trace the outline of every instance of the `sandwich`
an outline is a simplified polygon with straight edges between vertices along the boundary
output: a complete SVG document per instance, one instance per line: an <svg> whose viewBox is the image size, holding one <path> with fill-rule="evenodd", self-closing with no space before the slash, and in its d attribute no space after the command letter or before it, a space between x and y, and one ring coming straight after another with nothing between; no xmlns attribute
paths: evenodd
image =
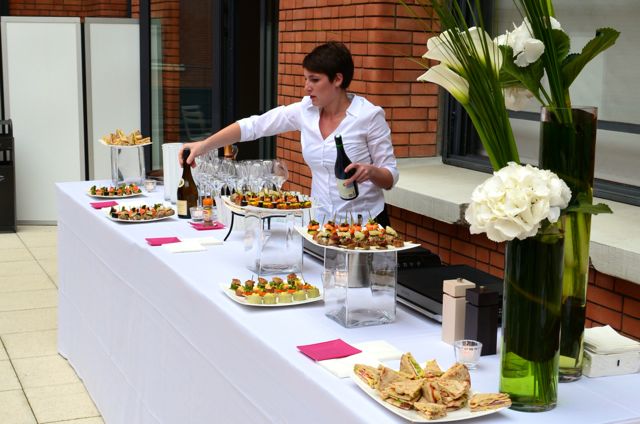
<svg viewBox="0 0 640 424"><path fill-rule="evenodd" d="M502 393L481 393L477 394L474 394L469 401L469 407L472 412L502 408L511 406L511 401L508 394Z"/></svg>
<svg viewBox="0 0 640 424"><path fill-rule="evenodd" d="M397 380L381 391L381 396L384 398L391 398L404 401L412 402L418 399L421 396L422 380Z"/></svg>
<svg viewBox="0 0 640 424"><path fill-rule="evenodd" d="M400 361L400 372L405 374L414 379L420 378L424 378L425 374L422 368L410 352L406 352L408 353L403 354Z"/></svg>
<svg viewBox="0 0 640 424"><path fill-rule="evenodd" d="M437 381L431 381L425 380L422 385L422 395L426 402L431 403L435 403L442 404L442 396L440 386Z"/></svg>
<svg viewBox="0 0 640 424"><path fill-rule="evenodd" d="M440 405L435 403L428 402L425 398L421 398L418 402L414 402L413 407L422 415L428 419L431 420L439 418L446 416L447 409L444 405Z"/></svg>
<svg viewBox="0 0 640 424"><path fill-rule="evenodd" d="M440 391L440 393L445 403L447 403L461 398L467 394L469 390L470 386L467 382L463 382L456 380L447 380L442 378L437 381Z"/></svg>
<svg viewBox="0 0 640 424"><path fill-rule="evenodd" d="M378 367L379 375L379 379L377 388L383 398L384 398L383 391L392 385L393 382L403 380L408 380L408 378L400 373L387 367L381 365Z"/></svg>
<svg viewBox="0 0 640 424"><path fill-rule="evenodd" d="M384 398L384 401L391 404L392 405L405 410L411 410L413 406L413 402L399 399L390 397L386 398Z"/></svg>
<svg viewBox="0 0 640 424"><path fill-rule="evenodd" d="M432 360L427 361L424 368L424 373L426 378L431 378L440 377L443 373L436 360L432 358Z"/></svg>
<svg viewBox="0 0 640 424"><path fill-rule="evenodd" d="M361 364L354 364L354 373L370 387L375 389L377 388L380 377L378 369L367 365Z"/></svg>
<svg viewBox="0 0 640 424"><path fill-rule="evenodd" d="M467 382L471 387L470 375L467 367L460 363L456 363L447 370L440 378L442 380L455 380L463 382Z"/></svg>

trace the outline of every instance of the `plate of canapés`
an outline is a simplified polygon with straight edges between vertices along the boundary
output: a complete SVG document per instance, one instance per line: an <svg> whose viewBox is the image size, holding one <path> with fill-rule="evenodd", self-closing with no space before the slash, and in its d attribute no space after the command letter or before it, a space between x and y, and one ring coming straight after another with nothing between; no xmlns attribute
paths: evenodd
<svg viewBox="0 0 640 424"><path fill-rule="evenodd" d="M441 370L436 360L430 360L421 366L408 351L401 358L399 371L397 371L383 365L376 368L365 364L355 364L351 377L355 384L379 404L397 415L412 422L449 422L474 418L498 412L511 406L511 401L507 393L474 393L471 389L471 381L469 371L464 364L456 363L445 371Z"/></svg>
<svg viewBox="0 0 640 424"><path fill-rule="evenodd" d="M322 299L322 295L318 287L312 285L306 282L294 273L292 273L283 278L277 276L266 278L260 277L256 280L251 279L243 282L239 279L233 278L230 284L222 283L220 285L226 295L231 299L238 303L251 306L262 307L280 307L291 306L315 302Z"/></svg>
<svg viewBox="0 0 640 424"><path fill-rule="evenodd" d="M364 225L356 221L349 222L345 219L340 222L329 221L322 224L312 219L306 228L296 227L297 231L310 242L319 246L336 250L383 252L404 250L419 246L418 244L404 240L391 226L382 227L374 219L370 219Z"/></svg>
<svg viewBox="0 0 640 424"><path fill-rule="evenodd" d="M291 192L271 190L264 190L258 193L252 192L236 192L224 199L232 208L244 211L250 209L255 209L270 212L276 210L280 211L287 210L295 210L308 209L312 207L312 202L309 196L296 192Z"/></svg>
<svg viewBox="0 0 640 424"><path fill-rule="evenodd" d="M104 208L103 209L107 217L113 221L119 222L132 223L154 222L171 218L175 216L175 211L170 204L158 203L153 204L136 204L120 205Z"/></svg>
<svg viewBox="0 0 640 424"><path fill-rule="evenodd" d="M143 194L141 189L135 184L123 184L116 186L100 186L94 185L90 187L87 193L89 196L97 198L125 198L138 196Z"/></svg>

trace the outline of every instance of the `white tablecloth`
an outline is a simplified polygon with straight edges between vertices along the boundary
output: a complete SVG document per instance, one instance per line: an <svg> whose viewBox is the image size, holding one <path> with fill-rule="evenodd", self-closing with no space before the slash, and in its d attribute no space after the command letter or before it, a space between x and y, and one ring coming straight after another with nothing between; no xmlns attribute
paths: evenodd
<svg viewBox="0 0 640 424"><path fill-rule="evenodd" d="M322 302L287 308L251 308L230 301L218 287L232 278L250 278L240 232L235 231L222 246L209 246L205 252L173 254L160 247L148 247L144 238L165 236L192 237L213 235L223 238L227 230L197 232L183 220L173 219L152 223L130 224L112 222L88 205L93 200L85 194L90 182L57 184L59 281L59 352L68 359L86 385L107 424L186 423L396 423L405 422L371 400L349 379L340 380L297 351L294 346L340 338L350 343L384 339L404 351L411 351L420 361L435 358L445 368L454 362L452 347L440 341L440 325L400 307L393 324L347 330L324 316ZM583 423L640 422L640 375L636 375L591 379L560 385L558 407L541 415L507 410L475 422L578 422ZM478 368L470 373L475 391L498 391L498 355L483 357ZM321 265L305 255L304 277L318 286ZM161 188L156 196L140 198L147 201L160 200Z"/></svg>

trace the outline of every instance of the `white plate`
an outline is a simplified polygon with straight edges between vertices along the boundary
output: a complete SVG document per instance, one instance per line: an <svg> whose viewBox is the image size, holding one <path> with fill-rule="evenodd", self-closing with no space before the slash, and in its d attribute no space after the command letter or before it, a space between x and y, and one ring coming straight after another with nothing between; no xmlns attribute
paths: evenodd
<svg viewBox="0 0 640 424"><path fill-rule="evenodd" d="M399 416L411 422L425 423L438 422L450 422L470 419L495 413L507 408L506 406L498 409L473 412L469 409L468 405L456 411L447 412L447 415L438 419L428 419L414 410L405 410L392 405L386 402L379 397L377 390L370 387L353 372L351 377L358 387L364 391L368 395L385 408ZM468 396L471 397L471 391Z"/></svg>
<svg viewBox="0 0 640 424"><path fill-rule="evenodd" d="M300 227L296 227L296 230L306 239L314 245L329 249L347 252L372 253L378 253L391 252L405 250L416 247L421 245L414 243L405 241L403 247L394 247L389 245L386 249L382 249L375 247L368 249L357 248L355 249L348 249L343 247L337 246L327 246L319 244L313 239L312 235L308 234L307 228Z"/></svg>
<svg viewBox="0 0 640 424"><path fill-rule="evenodd" d="M168 219L174 218L177 216L177 212L170 203L161 203L166 207L170 207L174 210L174 214L170 216L163 216L163 217L146 220L123 220L116 218L111 217L110 213L111 207L101 208L107 218L115 222L126 223L144 223L155 222ZM130 203L114 205L114 207L118 209L124 206L125 208L129 209L132 207L138 207L142 205L152 206L155 202L139 202L135 203L129 202Z"/></svg>
<svg viewBox="0 0 640 424"><path fill-rule="evenodd" d="M87 191L87 195L94 198L111 199L117 199L134 197L143 195L144 194L142 191L138 193L126 195L119 195L121 196L115 195L103 195L91 194L90 191Z"/></svg>
<svg viewBox="0 0 640 424"><path fill-rule="evenodd" d="M149 142L143 144L125 145L110 144L106 142L101 138L100 137L99 142L102 144L108 147L117 148L132 148L143 147L149 145L153 144L150 140Z"/></svg>
<svg viewBox="0 0 640 424"><path fill-rule="evenodd" d="M220 286L224 293L231 299L238 303L249 306L260 307L281 307L294 306L308 303L312 303L323 299L322 292L319 297L303 300L305 301L293 301L290 303L262 304L252 304L247 302L244 297L237 296L234 291L229 288L229 284L222 284L221 282Z"/></svg>

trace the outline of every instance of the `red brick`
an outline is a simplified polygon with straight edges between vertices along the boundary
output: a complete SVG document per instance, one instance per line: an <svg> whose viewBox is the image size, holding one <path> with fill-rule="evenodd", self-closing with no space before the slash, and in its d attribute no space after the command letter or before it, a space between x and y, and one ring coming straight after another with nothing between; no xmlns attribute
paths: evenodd
<svg viewBox="0 0 640 424"><path fill-rule="evenodd" d="M490 274L499 278L502 279L504 278L504 270L501 268L490 266Z"/></svg>
<svg viewBox="0 0 640 424"><path fill-rule="evenodd" d="M435 153L436 138L436 134L432 132L428 132L428 127L425 132L415 133L411 133L409 136L409 143L413 145L425 145L432 146L429 151L433 151Z"/></svg>
<svg viewBox="0 0 640 424"><path fill-rule="evenodd" d="M637 340L640 340L640 319L636 319L625 315L622 319L622 332L626 335L630 336Z"/></svg>
<svg viewBox="0 0 640 424"><path fill-rule="evenodd" d="M439 245L444 248L449 249L451 249L451 237L447 235L441 234L439 234Z"/></svg>
<svg viewBox="0 0 640 424"><path fill-rule="evenodd" d="M475 259L465 256L459 254L454 251L452 251L450 256L452 265L457 264L461 264L468 265L472 267L476 266L475 265Z"/></svg>
<svg viewBox="0 0 640 424"><path fill-rule="evenodd" d="M438 235L436 232L422 228L417 228L417 235L418 239L427 242L431 243L437 246L438 242Z"/></svg>
<svg viewBox="0 0 640 424"><path fill-rule="evenodd" d="M628 298L624 298L623 313L632 317L636 318L640 318L640 301L630 298L626 297Z"/></svg>
<svg viewBox="0 0 640 424"><path fill-rule="evenodd" d="M640 300L640 284L636 284L625 280L619 279L615 279L615 291L620 294Z"/></svg>
<svg viewBox="0 0 640 424"><path fill-rule="evenodd" d="M475 266L475 268L479 270L484 272L489 273L490 269L490 266L486 263L484 263L476 261Z"/></svg>
<svg viewBox="0 0 640 424"><path fill-rule="evenodd" d="M443 264L447 265L451 264L450 256L451 254L450 250L440 249L440 251L438 254Z"/></svg>
<svg viewBox="0 0 640 424"><path fill-rule="evenodd" d="M587 300L595 303L609 308L618 311L622 310L622 297L610 291L609 291L593 285L588 287L587 294Z"/></svg>
<svg viewBox="0 0 640 424"><path fill-rule="evenodd" d="M504 265L504 255L500 253L495 251L491 251L490 254L490 261L489 263L493 266L498 268L503 269Z"/></svg>
<svg viewBox="0 0 640 424"><path fill-rule="evenodd" d="M589 302L587 304L586 317L600 323L611 325L610 326L617 330L621 330L622 319L622 315L619 311L615 311L611 309Z"/></svg>
<svg viewBox="0 0 640 424"><path fill-rule="evenodd" d="M600 287L610 290L614 290L614 277L596 271L595 276L595 284Z"/></svg>
<svg viewBox="0 0 640 424"><path fill-rule="evenodd" d="M452 239L451 246L452 251L471 258L476 258L476 248L473 244L469 243L456 239Z"/></svg>
<svg viewBox="0 0 640 424"><path fill-rule="evenodd" d="M489 250L485 248L481 247L476 247L476 259L481 262L485 263L489 263Z"/></svg>

